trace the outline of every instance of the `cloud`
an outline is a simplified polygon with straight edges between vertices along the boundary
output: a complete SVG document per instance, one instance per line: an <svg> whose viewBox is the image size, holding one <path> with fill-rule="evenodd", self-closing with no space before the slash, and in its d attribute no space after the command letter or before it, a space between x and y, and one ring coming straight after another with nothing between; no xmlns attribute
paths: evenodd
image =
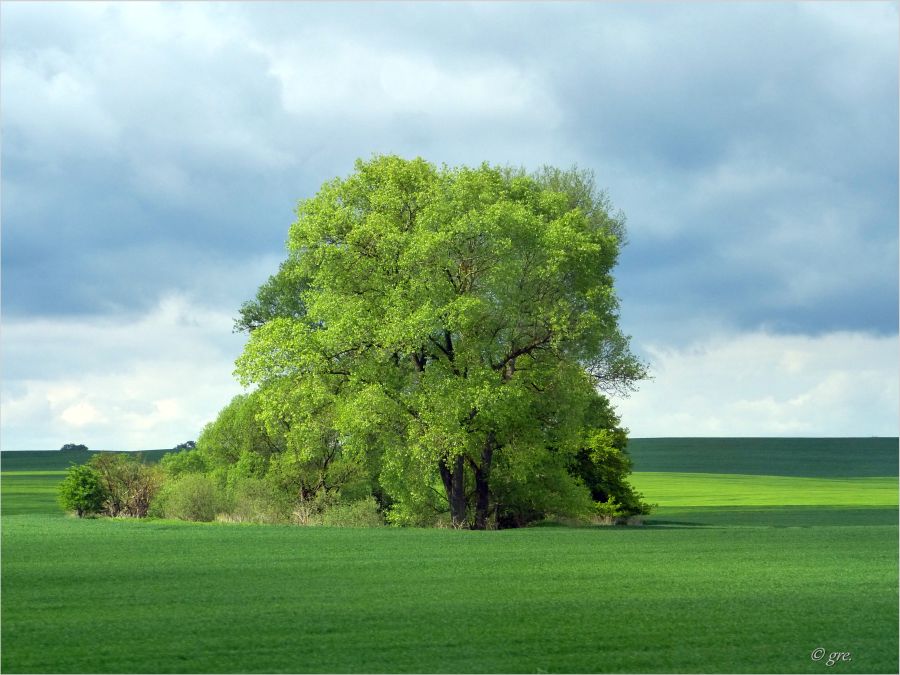
<svg viewBox="0 0 900 675"><path fill-rule="evenodd" d="M630 239L616 272L624 327L639 343L677 355L718 335L808 335L814 341L842 335L896 336L898 323L898 66L897 5L890 3L609 4L605 3L384 3L15 3L3 5L1 71L4 352L29 354L28 360L5 359L4 399L62 425L81 420L83 431L115 426L189 429L201 404L152 385L155 370L135 353L115 351L119 372L103 374L116 389L141 380L148 400L119 408L83 383L103 372L92 341L73 351L63 326L85 335L91 325L139 325L176 296L193 308L230 315L277 266L297 200L313 194L325 180L351 172L354 159L388 151L450 164L483 162L588 167L628 219ZM200 359L192 378L220 382L217 365ZM76 385L81 391L56 405L48 399Z"/></svg>
<svg viewBox="0 0 900 675"><path fill-rule="evenodd" d="M735 329L818 333L837 330L895 332L897 324L897 40L893 5L665 5L424 5L373 5L74 4L50 13L41 4L5 7L3 77L4 307L13 316L149 309L167 292L193 292L195 279L213 270L204 260L232 266L246 256L280 255L295 202L373 152L398 152L450 163L579 164L596 169L598 181L629 217L631 244L618 271L623 298L640 321L631 332L655 339L679 324L720 321Z"/></svg>
<svg viewBox="0 0 900 675"><path fill-rule="evenodd" d="M832 333L816 337L757 333L722 335L679 348L662 345L645 345L655 379L644 383L639 392L617 403L624 423L636 437L687 436L896 436L898 432L898 338L857 333Z"/></svg>
<svg viewBox="0 0 900 675"><path fill-rule="evenodd" d="M280 253L298 193L285 187L298 177L292 168L299 157L281 131L287 126L280 107L278 81L265 75L266 62L240 43L241 35L201 7L142 4L135 7L115 4L45 14L37 6L4 7L2 72L3 128L4 312L13 315L53 315L149 309L166 293L194 291L197 278L213 272L212 265L245 265L248 258ZM44 33L35 28L38 18L48 25Z"/></svg>
<svg viewBox="0 0 900 675"><path fill-rule="evenodd" d="M90 448L128 450L171 447L187 439L196 439L202 428L240 389L230 374L245 336L231 334L231 315L196 305L182 297L172 296L165 299L149 313L125 321L107 318L5 321L3 348L4 371L2 445L3 449L55 449L67 442L86 443Z"/></svg>
<svg viewBox="0 0 900 675"><path fill-rule="evenodd" d="M59 416L62 421L72 427L79 428L99 422L103 420L102 415L94 406L84 400L66 408Z"/></svg>

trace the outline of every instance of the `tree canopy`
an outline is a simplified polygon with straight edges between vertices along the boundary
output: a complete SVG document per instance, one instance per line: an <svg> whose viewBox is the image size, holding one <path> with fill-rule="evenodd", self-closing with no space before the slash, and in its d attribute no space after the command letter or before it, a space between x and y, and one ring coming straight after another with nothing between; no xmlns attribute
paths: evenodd
<svg viewBox="0 0 900 675"><path fill-rule="evenodd" d="M66 476L58 486L58 499L61 505L65 510L74 511L79 518L92 514L100 512L107 495L100 474L93 467L85 465L71 465L67 471Z"/></svg>
<svg viewBox="0 0 900 675"><path fill-rule="evenodd" d="M358 163L352 176L327 182L314 197L300 202L289 236L289 257L251 303L245 303L236 326L251 333L236 370L244 386L258 385L259 419L290 446L312 455L330 446L368 466L375 466L395 522L403 522L424 511L449 511L452 525L482 529L493 519L553 500L582 504L603 495L598 472L585 467L625 448L613 432L619 422L602 392L628 392L646 373L620 329L612 272L624 239L624 219L614 212L588 172L547 168L535 173L496 167L436 167L424 160L382 156Z"/></svg>

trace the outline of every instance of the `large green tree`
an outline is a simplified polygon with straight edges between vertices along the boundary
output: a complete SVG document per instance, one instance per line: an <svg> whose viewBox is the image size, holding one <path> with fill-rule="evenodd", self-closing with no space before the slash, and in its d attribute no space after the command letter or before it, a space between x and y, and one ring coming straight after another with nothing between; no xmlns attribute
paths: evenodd
<svg viewBox="0 0 900 675"><path fill-rule="evenodd" d="M395 507L432 501L437 484L455 525L483 529L497 504L491 476L495 466L503 467L503 485L527 480L544 466L572 466L590 434L600 390L627 390L646 373L619 328L613 274L625 227L587 172L546 169L534 174L483 165L477 168L436 167L423 160L384 156L358 162L353 175L326 183L316 196L301 202L289 238L290 257L253 304L244 305L239 325L252 333L236 370L244 385L260 384L261 414L270 424L286 423L295 437L315 439L333 431L347 457L377 457L382 485L396 501Z"/></svg>

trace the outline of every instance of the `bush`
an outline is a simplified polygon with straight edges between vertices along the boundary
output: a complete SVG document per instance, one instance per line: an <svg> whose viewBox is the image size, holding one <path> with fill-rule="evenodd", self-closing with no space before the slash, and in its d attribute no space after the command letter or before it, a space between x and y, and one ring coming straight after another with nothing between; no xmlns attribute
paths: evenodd
<svg viewBox="0 0 900 675"><path fill-rule="evenodd" d="M366 498L344 503L337 503L326 507L318 519L321 525L335 527L379 527L385 524L384 518L374 497L370 496Z"/></svg>
<svg viewBox="0 0 900 675"><path fill-rule="evenodd" d="M208 522L213 521L218 513L228 510L228 504L223 492L212 478L201 474L188 474L166 483L155 499L150 514L155 517L175 518L183 520Z"/></svg>
<svg viewBox="0 0 900 675"><path fill-rule="evenodd" d="M124 454L100 453L90 458L88 465L98 473L105 492L103 512L113 517L122 515L136 517L146 517L151 502L161 486L162 479L161 474L157 467L149 466L142 463L139 457Z"/></svg>
<svg viewBox="0 0 900 675"><path fill-rule="evenodd" d="M87 465L78 465L69 467L66 477L59 486L59 501L64 509L75 512L80 518L86 515L100 512L107 496L99 472Z"/></svg>
<svg viewBox="0 0 900 675"><path fill-rule="evenodd" d="M577 455L573 470L576 475L580 476L590 491L598 514L610 518L644 515L650 512L652 505L644 502L642 494L636 491L627 479L632 469L632 462L626 451L627 440L623 430L598 430L588 435L584 446Z"/></svg>
<svg viewBox="0 0 900 675"><path fill-rule="evenodd" d="M260 478L246 477L233 480L231 507L228 519L239 522L274 523L286 522L290 519L291 511L290 499L268 481Z"/></svg>
<svg viewBox="0 0 900 675"><path fill-rule="evenodd" d="M549 518L588 522L592 513L593 503L590 493L579 477L571 475L565 463L566 458L560 454L538 453L531 458L521 453L515 465L508 456L499 458L492 476L492 488L496 494L492 526L501 529L523 527Z"/></svg>

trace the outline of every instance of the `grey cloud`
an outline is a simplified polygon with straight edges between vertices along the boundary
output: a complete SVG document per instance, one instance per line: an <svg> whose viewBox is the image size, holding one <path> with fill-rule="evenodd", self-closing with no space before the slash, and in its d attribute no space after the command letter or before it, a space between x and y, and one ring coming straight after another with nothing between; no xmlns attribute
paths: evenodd
<svg viewBox="0 0 900 675"><path fill-rule="evenodd" d="M235 309L259 279L222 284L205 282L252 259L280 257L296 200L314 192L324 179L350 172L354 158L377 152L422 155L436 162L581 165L595 168L599 182L628 216L631 242L618 269L624 320L635 337L692 336L712 325L815 333L844 328L887 333L897 328L897 36L878 27L884 6L748 4L471 3L399 4L236 3L208 5L123 6L4 7L3 100L20 99L3 111L4 310L15 315L116 312L152 307L165 292L210 293Z"/></svg>

